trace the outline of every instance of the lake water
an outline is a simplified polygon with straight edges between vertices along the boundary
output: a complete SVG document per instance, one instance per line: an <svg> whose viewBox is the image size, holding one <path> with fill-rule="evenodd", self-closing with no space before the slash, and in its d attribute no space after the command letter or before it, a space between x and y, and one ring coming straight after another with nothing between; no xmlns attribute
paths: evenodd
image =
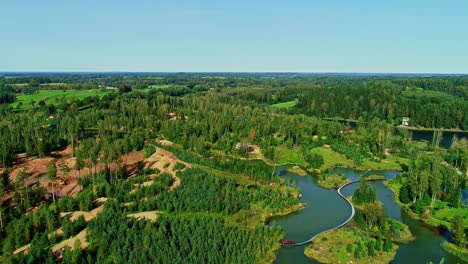
<svg viewBox="0 0 468 264"><path fill-rule="evenodd" d="M451 146L452 140L454 136L458 137L459 139L463 138L467 138L468 140L468 132L448 131L447 132L443 132L442 138L440 142L440 146L444 148L447 148ZM432 142L434 131L432 130L410 130L412 129L408 130L411 132L413 141L414 140L421 141L425 141ZM358 128L357 127L357 122L339 121L340 123L347 124L354 129Z"/></svg>
<svg viewBox="0 0 468 264"><path fill-rule="evenodd" d="M304 241L321 231L337 225L344 221L351 213L350 207L343 199L339 197L335 189L324 189L318 186L314 176L300 176L287 171L290 166L282 166L277 169L278 175L295 183L302 193L301 203L307 203L307 207L301 211L286 216L276 217L271 220L286 230L286 239L298 242ZM392 263L411 264L415 263L422 264L431 261L438 263L440 259L445 258L445 264L465 263L458 258L447 253L439 246L446 238L441 233L426 226L422 223L407 216L393 199L393 193L380 182L371 183L377 190L377 199L383 203L389 217L402 222L409 226L416 239L408 244L400 244L397 254ZM318 263L304 256L305 245L289 248L283 248L278 251L275 263ZM359 179L360 172L351 169L337 168L334 172L342 172L352 181ZM383 175L387 179L392 179L401 172L393 170L368 171L372 174ZM358 184L352 184L342 189L343 195L352 195Z"/></svg>

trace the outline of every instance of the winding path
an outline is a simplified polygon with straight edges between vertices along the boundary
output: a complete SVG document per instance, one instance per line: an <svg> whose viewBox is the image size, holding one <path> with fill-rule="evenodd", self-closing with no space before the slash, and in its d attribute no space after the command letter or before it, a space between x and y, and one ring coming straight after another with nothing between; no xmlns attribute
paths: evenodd
<svg viewBox="0 0 468 264"><path fill-rule="evenodd" d="M355 214L355 208L350 200L347 199L341 192L342 188L343 188L351 184L358 183L359 181L360 180L356 181L353 181L345 184L339 187L337 190L338 195L346 201L350 206L352 210L351 214L345 221L338 225L334 227L325 230L318 233L309 239L305 241L297 243L291 244L293 243L288 243L294 246L301 246L310 243L316 238L322 234L326 232L334 230L342 227L352 220ZM370 180L367 181L373 181L386 180L384 179L374 179Z"/></svg>

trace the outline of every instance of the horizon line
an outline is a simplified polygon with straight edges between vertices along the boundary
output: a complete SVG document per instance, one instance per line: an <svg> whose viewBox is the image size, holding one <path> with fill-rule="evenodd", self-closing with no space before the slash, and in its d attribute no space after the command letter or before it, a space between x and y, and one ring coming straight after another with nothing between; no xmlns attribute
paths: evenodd
<svg viewBox="0 0 468 264"><path fill-rule="evenodd" d="M164 74L185 73L261 73L286 73L309 74L392 74L415 75L431 74L434 75L468 75L468 73L446 72L365 72L361 72L333 71L122 71L118 70L102 71L42 71L1 71L0 69L0 74L9 73L160 73Z"/></svg>

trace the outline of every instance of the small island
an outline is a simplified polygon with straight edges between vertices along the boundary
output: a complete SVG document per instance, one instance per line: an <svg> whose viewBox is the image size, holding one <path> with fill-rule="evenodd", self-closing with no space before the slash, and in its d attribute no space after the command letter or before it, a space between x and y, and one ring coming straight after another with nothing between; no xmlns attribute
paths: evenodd
<svg viewBox="0 0 468 264"><path fill-rule="evenodd" d="M393 219L388 218L382 203L376 200L376 191L374 187L368 183L369 177L361 177L358 188L351 197L346 198L352 202L355 209L355 216L348 226L322 234L313 241L312 244L305 249L304 254L308 257L323 263L389 263L395 257L398 247L397 243L408 243L414 239L407 225L405 225Z"/></svg>

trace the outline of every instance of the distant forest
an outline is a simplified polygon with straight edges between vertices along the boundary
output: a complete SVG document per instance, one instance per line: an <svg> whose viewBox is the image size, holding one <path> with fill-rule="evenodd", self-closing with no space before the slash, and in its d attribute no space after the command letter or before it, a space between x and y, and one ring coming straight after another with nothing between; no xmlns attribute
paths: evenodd
<svg viewBox="0 0 468 264"><path fill-rule="evenodd" d="M177 96L212 89L228 88L227 93L255 106L267 105L296 100L296 106L287 110L290 114L300 113L330 118L338 118L369 121L376 117L398 125L404 116L410 118L409 125L417 127L438 128L468 129L468 76L443 76L427 77L415 75L402 75L398 76L384 75L371 76L276 73L267 74L241 73L170 73L166 74L134 73L119 73L33 74L17 74L0 75L0 104L11 104L20 93L31 94L43 89L90 89L109 86L125 89L143 90L153 85L167 85L174 86L160 91L166 95ZM241 89L246 87L259 89Z"/></svg>
<svg viewBox="0 0 468 264"><path fill-rule="evenodd" d="M409 126L468 130L468 76L441 76L341 75L273 73L0 73L0 232L0 263L193 263L271 263L285 233L279 226L264 224L271 216L288 214L301 209L299 189L276 174L277 165L298 164L311 170L322 169L322 175L329 175L329 168L345 166L401 169L406 172L396 180L401 191L399 200L420 213L431 204L441 204L453 210L463 209L459 190L467 185L462 173L468 170L468 141L455 138L447 150L438 147L442 132L435 130L433 142L413 142L409 131L399 127L404 116L409 118ZM72 196L55 197L55 187L65 180L75 180L78 191ZM153 164L147 158L168 151L177 164L166 163L158 169L144 167ZM86 245L76 243L53 253L52 247L87 232ZM103 211L94 218L70 220L64 214L79 211L86 212L98 209ZM129 218L133 213L156 213L157 221ZM466 247L463 222L457 235L457 245ZM140 155L133 169L127 168L128 154ZM353 130L347 122L338 122L327 118L358 120L358 124ZM35 167L27 163L39 159L47 162ZM59 158L70 160L71 164L59 162ZM68 176L71 170L78 173L73 178Z"/></svg>

